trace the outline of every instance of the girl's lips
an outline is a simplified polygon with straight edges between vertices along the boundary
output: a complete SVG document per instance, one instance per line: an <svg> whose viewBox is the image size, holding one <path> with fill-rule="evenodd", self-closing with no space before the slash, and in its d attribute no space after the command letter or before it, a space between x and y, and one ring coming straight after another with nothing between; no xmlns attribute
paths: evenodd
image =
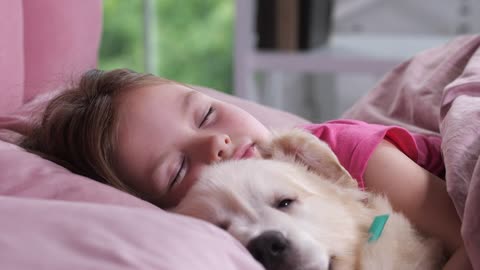
<svg viewBox="0 0 480 270"><path fill-rule="evenodd" d="M247 159L255 156L255 144L251 143L253 144L248 144L241 147L236 151L233 157L234 160L243 159Z"/></svg>
<svg viewBox="0 0 480 270"><path fill-rule="evenodd" d="M251 147L248 147L241 158L244 159L246 159L251 158L255 156L255 145L253 144L251 145L249 146Z"/></svg>

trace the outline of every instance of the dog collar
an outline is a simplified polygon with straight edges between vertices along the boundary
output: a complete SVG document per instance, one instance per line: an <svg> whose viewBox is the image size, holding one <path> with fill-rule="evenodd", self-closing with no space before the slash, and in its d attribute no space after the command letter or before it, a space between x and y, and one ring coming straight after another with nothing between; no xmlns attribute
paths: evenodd
<svg viewBox="0 0 480 270"><path fill-rule="evenodd" d="M369 237L368 242L372 242L376 241L380 237L382 233L389 216L388 214L383 214L385 215L380 215L375 217L369 229Z"/></svg>

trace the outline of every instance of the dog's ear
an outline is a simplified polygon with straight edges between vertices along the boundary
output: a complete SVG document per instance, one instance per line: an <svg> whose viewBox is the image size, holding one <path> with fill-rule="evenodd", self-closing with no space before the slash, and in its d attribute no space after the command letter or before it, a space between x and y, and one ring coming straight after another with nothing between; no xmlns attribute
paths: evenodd
<svg viewBox="0 0 480 270"><path fill-rule="evenodd" d="M288 131L278 132L273 131L273 137L271 141L265 144L258 145L258 148L263 158L281 160L301 163L317 174L342 186L353 188L358 188L357 182L352 178L348 172L340 163L338 159L327 143L322 141L312 134L306 131L299 129L293 129Z"/></svg>

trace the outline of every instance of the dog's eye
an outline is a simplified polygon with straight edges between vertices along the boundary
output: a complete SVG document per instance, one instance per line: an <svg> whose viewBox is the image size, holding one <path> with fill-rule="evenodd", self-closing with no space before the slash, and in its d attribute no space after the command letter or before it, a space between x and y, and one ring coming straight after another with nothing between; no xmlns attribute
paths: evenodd
<svg viewBox="0 0 480 270"><path fill-rule="evenodd" d="M281 209L289 207L294 201L293 199L288 199L288 198L286 199L282 199L282 200L278 202L276 207L279 209Z"/></svg>

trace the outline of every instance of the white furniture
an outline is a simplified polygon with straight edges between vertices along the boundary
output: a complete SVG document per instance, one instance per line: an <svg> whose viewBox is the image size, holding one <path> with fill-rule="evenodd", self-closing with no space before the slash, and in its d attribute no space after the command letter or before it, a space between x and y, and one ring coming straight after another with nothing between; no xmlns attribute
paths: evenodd
<svg viewBox="0 0 480 270"><path fill-rule="evenodd" d="M358 73L383 74L397 64L405 60L419 51L440 45L450 39L454 35L436 34L404 34L334 33L327 45L321 48L303 52L274 52L258 51L255 47L255 0L236 0L236 7L234 76L234 94L241 97L257 101L257 89L254 78L256 71L273 72L271 85L281 85L282 73L274 73L277 71L323 73L331 73L335 74L346 73ZM366 1L368 5L374 2L379 3L383 1Z"/></svg>

